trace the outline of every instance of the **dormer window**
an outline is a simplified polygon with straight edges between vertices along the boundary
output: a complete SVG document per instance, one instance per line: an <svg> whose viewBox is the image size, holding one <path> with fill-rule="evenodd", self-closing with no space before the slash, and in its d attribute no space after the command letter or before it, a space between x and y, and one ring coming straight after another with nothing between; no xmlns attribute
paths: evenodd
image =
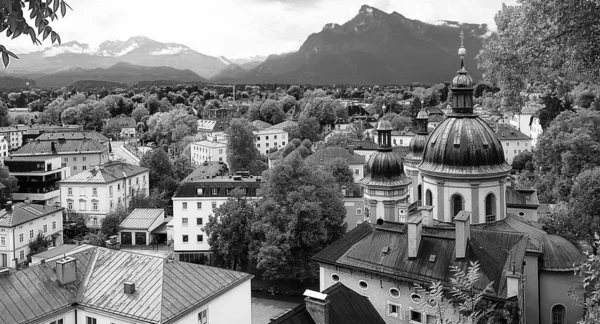
<svg viewBox="0 0 600 324"><path fill-rule="evenodd" d="M219 189L217 188L212 188L212 195L217 195L219 191Z"/></svg>
<svg viewBox="0 0 600 324"><path fill-rule="evenodd" d="M202 196L203 194L203 188L197 188L196 191L198 196Z"/></svg>

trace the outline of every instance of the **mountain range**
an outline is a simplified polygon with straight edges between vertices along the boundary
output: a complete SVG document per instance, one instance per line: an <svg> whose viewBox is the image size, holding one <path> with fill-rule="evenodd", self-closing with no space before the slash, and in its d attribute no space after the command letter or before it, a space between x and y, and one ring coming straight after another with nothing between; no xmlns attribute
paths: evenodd
<svg viewBox="0 0 600 324"><path fill-rule="evenodd" d="M325 25L320 32L309 35L298 51L265 57L257 56L238 60L205 55L182 44L158 42L143 36L137 36L124 41L106 41L94 48L86 44L71 42L26 54L20 54L21 60L12 60L8 72L33 78L39 86L61 86L80 80L103 80L131 84L137 81L181 78L181 81L197 81L207 79L212 82L231 83L384 84L437 83L449 80L459 68L457 53L460 30L465 32L464 44L467 49L467 68L474 79L481 78L483 71L477 69L474 58L482 47L483 41L493 35L486 24L468 24L451 21L439 21L435 23L427 23L407 18L397 12L387 13L364 4L356 16L342 25L330 23Z"/></svg>

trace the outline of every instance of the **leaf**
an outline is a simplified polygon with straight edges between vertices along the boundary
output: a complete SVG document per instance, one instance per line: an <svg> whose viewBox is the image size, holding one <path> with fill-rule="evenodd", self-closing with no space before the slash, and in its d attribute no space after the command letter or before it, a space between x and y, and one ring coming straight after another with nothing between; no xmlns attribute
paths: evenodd
<svg viewBox="0 0 600 324"><path fill-rule="evenodd" d="M59 35L60 34L56 34L57 41L60 46L61 43L61 39Z"/></svg>
<svg viewBox="0 0 600 324"><path fill-rule="evenodd" d="M47 26L44 30L43 36L43 40L45 40L47 38L51 31L51 27Z"/></svg>
<svg viewBox="0 0 600 324"><path fill-rule="evenodd" d="M36 15L38 11L35 9L34 8L31 12L30 17L30 19L33 19Z"/></svg>
<svg viewBox="0 0 600 324"><path fill-rule="evenodd" d="M21 29L17 29L14 33L12 37L12 39L14 39L21 35L22 34L22 30Z"/></svg>
<svg viewBox="0 0 600 324"><path fill-rule="evenodd" d="M6 50L6 53L10 54L8 55L16 59L19 59L19 57L15 54L10 51Z"/></svg>
<svg viewBox="0 0 600 324"><path fill-rule="evenodd" d="M3 51L2 54L2 59L5 69L8 67L9 63L9 55L5 52L7 51Z"/></svg>
<svg viewBox="0 0 600 324"><path fill-rule="evenodd" d="M30 26L28 32L33 43L36 44L37 42L37 38L35 32L35 30L31 27Z"/></svg>
<svg viewBox="0 0 600 324"><path fill-rule="evenodd" d="M66 14L66 4L63 0L60 5L61 7L61 14L63 18ZM56 0L58 1L60 0Z"/></svg>
<svg viewBox="0 0 600 324"><path fill-rule="evenodd" d="M60 1L61 0L55 0L53 8L54 13L55 12L57 12L59 7Z"/></svg>
<svg viewBox="0 0 600 324"><path fill-rule="evenodd" d="M14 18L10 16L8 17L8 21L11 32L15 32L18 26L18 23L15 18Z"/></svg>
<svg viewBox="0 0 600 324"><path fill-rule="evenodd" d="M51 39L52 43L55 43L56 41L56 35L57 35L53 30L51 33Z"/></svg>

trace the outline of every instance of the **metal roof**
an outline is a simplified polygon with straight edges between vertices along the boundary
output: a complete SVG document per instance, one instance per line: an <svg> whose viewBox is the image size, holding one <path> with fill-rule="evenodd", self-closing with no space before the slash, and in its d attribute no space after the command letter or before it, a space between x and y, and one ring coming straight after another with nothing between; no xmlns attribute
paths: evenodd
<svg viewBox="0 0 600 324"><path fill-rule="evenodd" d="M62 211L64 207L56 207L45 205L41 205L29 203L17 203L12 206L10 212L5 209L0 210L0 227L13 227L53 213Z"/></svg>
<svg viewBox="0 0 600 324"><path fill-rule="evenodd" d="M120 226L122 230L133 229L138 229L153 230L149 228L156 220L157 218L162 217L164 220L164 209L148 209L136 208L121 222Z"/></svg>
<svg viewBox="0 0 600 324"><path fill-rule="evenodd" d="M46 259L61 255L65 253L78 247L78 245L74 244L65 244L60 246L48 249L49 250L33 255L33 257L34 257L42 259Z"/></svg>
<svg viewBox="0 0 600 324"><path fill-rule="evenodd" d="M141 167L136 165L119 162L111 162L88 169L61 181L61 183L108 183L134 176L145 172L149 172L149 168Z"/></svg>
<svg viewBox="0 0 600 324"><path fill-rule="evenodd" d="M501 140L532 140L532 138L526 135L519 130L510 125L504 124L499 124L496 133L497 137Z"/></svg>
<svg viewBox="0 0 600 324"><path fill-rule="evenodd" d="M70 255L76 259L77 281L64 285L58 284L55 269L56 261L51 261L0 277L0 296L6 296L10 298L0 298L0 324L15 324L35 322L46 316L63 312L70 308L81 306L106 312L149 323L172 323L213 299L223 294L242 283L251 279L252 275L240 272L176 261L167 260L159 257L97 247L81 252ZM123 281L129 281L135 284L135 294L124 294Z"/></svg>
<svg viewBox="0 0 600 324"><path fill-rule="evenodd" d="M307 162L323 165L338 158L341 158L347 161L349 165L356 164L365 164L365 160L364 156L357 154L349 153L348 149L338 146L329 146L322 149L318 150L311 155L306 158Z"/></svg>
<svg viewBox="0 0 600 324"><path fill-rule="evenodd" d="M92 139L97 141L101 143L109 141L107 137L95 131L72 130L74 131L58 131L46 132L35 139L39 139L41 141L49 141L62 139L69 140L75 140Z"/></svg>
<svg viewBox="0 0 600 324"><path fill-rule="evenodd" d="M20 148L16 152L12 153L13 156L26 155L41 155L64 154L78 154L101 153L107 152L109 148L95 140L89 139L81 139L83 140L47 141L35 140L31 141Z"/></svg>

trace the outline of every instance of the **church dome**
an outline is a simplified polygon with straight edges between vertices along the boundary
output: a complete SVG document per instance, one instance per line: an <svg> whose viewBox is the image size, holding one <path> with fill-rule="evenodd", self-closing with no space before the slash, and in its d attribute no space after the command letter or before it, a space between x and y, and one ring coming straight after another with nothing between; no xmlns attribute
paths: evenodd
<svg viewBox="0 0 600 324"><path fill-rule="evenodd" d="M454 78L452 82L452 87L455 88L469 88L473 87L473 81L471 77L464 70L464 74L463 71L459 71L459 72Z"/></svg>
<svg viewBox="0 0 600 324"><path fill-rule="evenodd" d="M510 172L511 167L506 163L502 145L491 127L476 115L461 116L457 115L450 115L450 117L443 121L430 135L424 149L422 162L418 167L421 172L463 176L493 176Z"/></svg>
<svg viewBox="0 0 600 324"><path fill-rule="evenodd" d="M388 120L380 120L377 126L377 131L392 131L393 129L391 122Z"/></svg>
<svg viewBox="0 0 600 324"><path fill-rule="evenodd" d="M400 157L390 149L391 150L379 150L371 156L367 164L365 176L360 182L366 185L378 185L385 186L404 185L410 183L410 179L404 174L403 165Z"/></svg>
<svg viewBox="0 0 600 324"><path fill-rule="evenodd" d="M417 160L421 160L427 141L428 135L418 134L417 133L411 140L409 144L409 152L406 156L405 159Z"/></svg>

